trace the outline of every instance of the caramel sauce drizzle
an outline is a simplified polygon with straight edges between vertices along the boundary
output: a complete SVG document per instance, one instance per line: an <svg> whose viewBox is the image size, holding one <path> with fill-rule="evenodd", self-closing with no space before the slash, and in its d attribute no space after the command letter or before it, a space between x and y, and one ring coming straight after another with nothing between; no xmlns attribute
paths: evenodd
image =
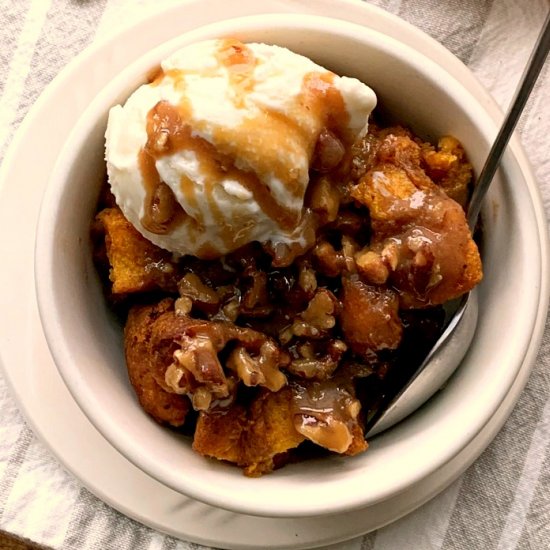
<svg viewBox="0 0 550 550"><path fill-rule="evenodd" d="M228 71L230 88L233 92L232 100L237 108L245 108L244 102L246 95L252 91L254 87L255 81L253 77L254 71L257 65L257 60L254 56L252 51L242 43L233 39L226 39L221 41L216 56L216 58L220 66L224 66Z"/></svg>
<svg viewBox="0 0 550 550"><path fill-rule="evenodd" d="M156 166L156 159L169 154L173 151L173 124L178 121L173 120L170 112L160 112L157 108L159 103L148 113L146 127L148 139L144 147L140 151L138 157L138 163L145 185L146 196L144 202L144 214L141 221L144 228L152 233L159 234L169 233L174 227L182 223L186 217L185 212L174 196L172 191L161 179Z"/></svg>
<svg viewBox="0 0 550 550"><path fill-rule="evenodd" d="M320 382L311 382L308 384L301 384L298 382L293 383L293 405L294 413L313 416L330 414L342 419L348 420L347 403L352 396L345 388L340 386L339 382L331 379Z"/></svg>
<svg viewBox="0 0 550 550"><path fill-rule="evenodd" d="M315 116L321 123L321 129L325 128L330 130L343 141L344 145L350 147L354 141L354 137L348 128L350 117L345 105L344 100L340 92L334 85L335 74L330 72L321 73L317 72L312 72L305 76L302 95L300 102L307 107L309 105Z"/></svg>
<svg viewBox="0 0 550 550"><path fill-rule="evenodd" d="M311 160L319 132L324 128L331 129L347 146L352 138L345 132L350 120L342 96L333 83L334 73L312 72L305 76L298 98L286 114L263 108L252 117L245 118L238 128L216 127L213 132L212 143L195 134L192 130L202 130L204 125L192 120L192 109L185 95L185 76L194 73L206 76L209 71L185 71L172 69L165 72L161 70L152 75L152 85L157 85L166 76L170 76L182 94L182 100L177 106L161 100L147 114L147 142L139 154L139 165L145 183L146 193L142 223L147 230L159 234L168 233L177 225L186 221L192 231L203 231L205 222L200 213L197 192L201 192L200 186L185 176L181 177L180 188L192 212L185 212L167 185L162 182L155 165L156 160L181 150L192 151L198 160L205 183L202 189L213 218L221 227L219 232L228 250L234 250L250 241L248 235L252 227L244 218L240 225L233 220L234 227L228 227L214 194L224 180L235 180L250 192L264 213L288 233L298 226L304 212L279 204L265 183L268 178L276 177L293 197L303 199L304 191L303 173L292 164L296 151L306 151ZM248 47L236 40L221 40L216 56L219 65L227 68L230 82L230 98L237 108L244 109L246 97L254 88L254 71L258 61ZM201 257L215 255L213 247L206 245Z"/></svg>

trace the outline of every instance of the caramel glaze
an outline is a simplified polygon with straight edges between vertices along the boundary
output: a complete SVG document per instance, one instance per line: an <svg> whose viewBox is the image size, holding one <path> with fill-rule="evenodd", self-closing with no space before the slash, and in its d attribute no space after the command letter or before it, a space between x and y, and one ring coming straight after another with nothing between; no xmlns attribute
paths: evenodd
<svg viewBox="0 0 550 550"><path fill-rule="evenodd" d="M146 188L146 194L142 224L149 232L165 235L182 222L188 223L191 233L204 231L205 222L198 207L197 193L204 193L210 212L218 225L227 251L234 250L250 241L249 233L256 223L253 219L232 220L230 228L215 200L214 192L223 181L230 179L236 181L249 191L264 213L286 232L291 233L299 224L305 212L304 208L292 210L278 202L264 182L271 177L276 177L293 197L303 200L305 191L303 172L291 163L297 152L305 151L310 162L321 130L329 129L350 149L353 137L348 130L349 117L342 96L333 83L334 74L329 72L312 72L305 76L299 96L284 114L263 107L253 116L244 119L238 128L215 127L212 133L212 143L198 136L206 124L192 120L192 108L185 95L185 76L192 72L172 69L165 73L157 71L151 85L158 85L167 74L175 81L175 86L182 91L182 99L177 106L161 100L147 114L147 142L139 154L139 164ZM236 40L221 40L216 57L219 65L227 68L230 82L230 98L237 108L244 108L246 97L254 87L254 70L258 62L253 53L247 46ZM180 181L181 190L193 212L184 212L171 191L161 180L154 162L162 157L182 150L189 150L195 154L206 182L202 189L184 175ZM198 256L206 259L223 254L207 245ZM206 70L199 73L204 76L213 70Z"/></svg>
<svg viewBox="0 0 550 550"><path fill-rule="evenodd" d="M148 139L145 146L139 152L138 162L145 186L146 193L144 207L144 214L141 221L144 228L152 233L159 234L166 234L185 219L185 213L175 198L172 191L161 179L155 163L158 158L170 152L172 137L172 126L174 122L171 118L169 113L157 112L158 105L147 114L147 133Z"/></svg>
<svg viewBox="0 0 550 550"><path fill-rule="evenodd" d="M341 421L347 423L351 421L349 407L353 399L353 385L348 382L347 386L340 380L331 379L325 381L301 382L295 381L292 383L293 397L293 413L308 418L312 418L323 421L327 416L332 416Z"/></svg>
<svg viewBox="0 0 550 550"><path fill-rule="evenodd" d="M291 385L293 398L292 403L293 420L295 429L319 445L333 451L340 453L347 452L353 440L354 425L357 425L357 417L361 406L354 396L353 383L349 380L330 379L323 381L294 381Z"/></svg>

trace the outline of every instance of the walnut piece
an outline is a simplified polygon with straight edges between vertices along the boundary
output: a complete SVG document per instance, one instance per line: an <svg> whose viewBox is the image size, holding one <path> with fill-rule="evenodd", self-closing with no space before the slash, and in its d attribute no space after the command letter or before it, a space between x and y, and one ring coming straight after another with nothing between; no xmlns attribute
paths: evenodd
<svg viewBox="0 0 550 550"><path fill-rule="evenodd" d="M273 307L270 303L267 288L267 274L263 271L257 269L252 265L244 273L246 279L250 282L250 286L244 293L241 300L239 312L246 316L259 317L264 317L272 313Z"/></svg>
<svg viewBox="0 0 550 550"><path fill-rule="evenodd" d="M324 380L329 378L335 371L339 365L340 359L347 349L346 344L341 340L331 340L322 353L315 352L313 345L309 342L303 343L297 347L297 351L300 357L292 360L286 369L291 373L301 378L316 380Z"/></svg>
<svg viewBox="0 0 550 550"><path fill-rule="evenodd" d="M313 382L296 384L292 386L295 406L294 425L296 430L310 440L320 446L337 453L356 453L366 449L366 445L358 419L361 408L360 402L355 398L352 387L348 384L339 384L334 380L322 382Z"/></svg>
<svg viewBox="0 0 550 550"><path fill-rule="evenodd" d="M325 240L320 240L315 247L313 251L313 257L315 261L315 265L319 272L329 277L335 277L346 272L351 273L355 273L357 269L356 266L355 256L359 249L358 244L352 236L345 234L341 235L341 246L340 250L336 250L332 244Z"/></svg>
<svg viewBox="0 0 550 550"><path fill-rule="evenodd" d="M219 308L220 299L215 290L203 283L199 276L193 273L188 273L178 282L178 289L181 297L185 297L192 301L193 305L204 311L211 312L215 311Z"/></svg>
<svg viewBox="0 0 550 550"><path fill-rule="evenodd" d="M336 317L338 302L332 292L326 289L318 289L305 311L302 312L294 322L291 329L293 334L299 337L320 338L326 335L336 324Z"/></svg>
<svg viewBox="0 0 550 550"><path fill-rule="evenodd" d="M301 264L298 279L298 283L301 289L308 295L313 294L317 288L317 281L315 271L311 267L306 264Z"/></svg>
<svg viewBox="0 0 550 550"><path fill-rule="evenodd" d="M320 446L337 453L343 453L348 449L352 442L353 438L351 431L344 421L337 420L331 416L321 419L307 415L295 416L295 427L297 431L313 442Z"/></svg>
<svg viewBox="0 0 550 550"><path fill-rule="evenodd" d="M331 243L322 240L316 244L313 250L313 258L315 262L315 266L319 272L328 277L336 277L342 272L342 258Z"/></svg>
<svg viewBox="0 0 550 550"><path fill-rule="evenodd" d="M363 279L372 284L381 285L385 284L389 275L389 271L381 255L367 248L366 248L356 253L355 258L356 264L359 272Z"/></svg>
<svg viewBox="0 0 550 550"><path fill-rule="evenodd" d="M257 354L252 354L242 345L236 347L231 353L227 360L226 364L229 369L234 370L241 381L247 386L263 386L271 391L276 392L286 385L287 381L286 377L280 370L280 365L287 363L286 359L274 342L270 340L266 340L261 346Z"/></svg>
<svg viewBox="0 0 550 550"><path fill-rule="evenodd" d="M174 306L176 314L179 315L187 315L192 311L193 302L188 296L182 296L175 300Z"/></svg>
<svg viewBox="0 0 550 550"><path fill-rule="evenodd" d="M211 340L203 335L192 338L184 335L181 342L181 348L174 352L174 363L168 367L165 376L166 383L173 388L175 393L183 393L190 396L194 410L205 410L209 408L213 400L227 398L229 394L229 388L225 374L218 358L216 350Z"/></svg>

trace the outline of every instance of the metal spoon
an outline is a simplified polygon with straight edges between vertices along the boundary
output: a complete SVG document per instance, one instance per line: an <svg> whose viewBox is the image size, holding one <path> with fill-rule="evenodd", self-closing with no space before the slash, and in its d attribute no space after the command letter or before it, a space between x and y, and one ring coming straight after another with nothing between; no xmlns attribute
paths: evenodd
<svg viewBox="0 0 550 550"><path fill-rule="evenodd" d="M432 395L442 387L461 362L473 338L477 322L478 308L476 292L474 291L446 305L446 319L444 331L417 370L406 384L395 393L385 396L375 415L366 423L365 434L370 437L389 428L406 417L427 401ZM490 151L473 192L467 214L468 223L472 231L475 227L485 195L493 179L506 147L550 50L550 12L538 38L513 100L495 141Z"/></svg>

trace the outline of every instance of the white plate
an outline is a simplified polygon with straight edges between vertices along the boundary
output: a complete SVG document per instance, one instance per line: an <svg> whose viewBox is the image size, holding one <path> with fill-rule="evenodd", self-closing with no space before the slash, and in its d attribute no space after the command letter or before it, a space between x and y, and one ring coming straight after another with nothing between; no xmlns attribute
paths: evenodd
<svg viewBox="0 0 550 550"><path fill-rule="evenodd" d="M118 510L150 526L187 540L228 548L263 547L309 547L347 539L389 523L420 505L450 483L475 459L496 433L510 412L528 376L541 336L547 301L547 285L540 288L540 305L531 340L515 382L491 420L450 462L397 497L368 508L341 516L293 520L262 518L234 514L204 505L182 496L155 481L130 464L106 442L83 415L61 380L49 354L37 316L32 275L34 231L45 174L49 173L69 129L102 84L105 72L114 76L126 63L124 43L127 38L124 31L99 45L93 46L68 66L43 94L21 127L6 157L1 176L0 217L3 257L8 259L9 269L0 270L0 309L5 313L0 319L0 351L5 374L23 411L36 433L64 465L95 494ZM251 0L228 4L225 0L195 0L156 14L143 23L143 51L192 27L228 17L265 12L307 12L350 20L398 37L445 66L473 92L495 118L500 118L498 109L465 67L448 52L434 41L400 20L371 6L348 0L345 6L332 0L318 0L311 2L268 0L258 3ZM518 144L514 143L514 156L526 180L532 180L526 159ZM86 68L98 56L105 60L101 77ZM47 144L38 156L29 142L22 138L32 134L35 142ZM545 224L540 200L534 212L540 228ZM51 107L64 96L63 114ZM547 249L542 245L543 264L547 264ZM68 81L75 82L69 95L65 85ZM17 227L17 242L10 239Z"/></svg>

